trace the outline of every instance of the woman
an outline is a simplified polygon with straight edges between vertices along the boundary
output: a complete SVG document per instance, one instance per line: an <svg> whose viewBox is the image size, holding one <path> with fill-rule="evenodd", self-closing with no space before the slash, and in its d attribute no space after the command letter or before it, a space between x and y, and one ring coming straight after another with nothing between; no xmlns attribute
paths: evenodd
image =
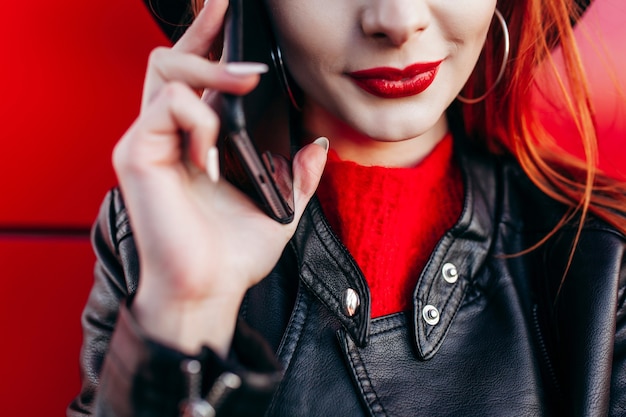
<svg viewBox="0 0 626 417"><path fill-rule="evenodd" d="M214 51L228 1L208 0L174 48L154 50L148 67L141 113L114 150L114 163L121 187L106 198L93 234L98 259L95 284L84 313L83 391L70 407L70 416L207 415L355 416L368 415L622 415L626 410L625 239L625 186L595 173L593 115L571 36L570 19L577 17L576 8L564 0L438 1L419 0L309 1L266 0L267 6L291 80L289 91L301 90L293 105L299 107L301 149L293 158L295 221L284 226L265 215L250 199L218 175L216 146L220 124L215 112L198 98L198 89L243 95L254 89L266 67L258 64L224 64L202 58ZM569 90L589 162L581 163L556 152L527 105L534 68L559 41L565 50ZM505 53L505 32L510 34L510 56Z"/></svg>

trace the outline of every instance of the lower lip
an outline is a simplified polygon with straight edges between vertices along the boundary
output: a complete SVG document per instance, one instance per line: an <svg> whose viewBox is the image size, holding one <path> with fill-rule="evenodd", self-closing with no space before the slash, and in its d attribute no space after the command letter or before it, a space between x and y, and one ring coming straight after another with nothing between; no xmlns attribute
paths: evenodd
<svg viewBox="0 0 626 417"><path fill-rule="evenodd" d="M371 94L383 98L400 98L412 96L422 93L425 90L433 83L439 68L438 64L432 68L412 76L400 79L395 79L380 77L351 77L357 86Z"/></svg>

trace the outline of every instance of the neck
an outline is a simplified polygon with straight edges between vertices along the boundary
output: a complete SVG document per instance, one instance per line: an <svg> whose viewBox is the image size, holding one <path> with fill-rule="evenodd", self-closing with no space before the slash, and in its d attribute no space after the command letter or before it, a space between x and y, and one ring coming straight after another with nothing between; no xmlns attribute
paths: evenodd
<svg viewBox="0 0 626 417"><path fill-rule="evenodd" d="M373 138L354 129L338 119L319 106L307 105L304 110L304 127L312 139L319 136L325 136L329 138L331 148L336 152L340 159L351 161L364 166L405 167L411 167L417 165L429 154L448 132L447 118L445 112L432 128L420 135L413 137L401 139L385 139Z"/></svg>

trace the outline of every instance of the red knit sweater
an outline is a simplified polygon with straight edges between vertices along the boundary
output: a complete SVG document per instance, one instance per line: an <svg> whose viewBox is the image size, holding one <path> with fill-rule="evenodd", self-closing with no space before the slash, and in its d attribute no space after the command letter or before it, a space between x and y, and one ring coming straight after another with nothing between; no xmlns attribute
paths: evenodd
<svg viewBox="0 0 626 417"><path fill-rule="evenodd" d="M365 167L349 161L343 161L331 150L324 174L318 190L319 200L332 228L350 252L361 269L368 283L371 294L372 318L410 309L413 292L420 274L437 242L459 217L463 201L463 188L461 176L452 156L452 138L448 134L428 156L415 167L407 168Z"/></svg>

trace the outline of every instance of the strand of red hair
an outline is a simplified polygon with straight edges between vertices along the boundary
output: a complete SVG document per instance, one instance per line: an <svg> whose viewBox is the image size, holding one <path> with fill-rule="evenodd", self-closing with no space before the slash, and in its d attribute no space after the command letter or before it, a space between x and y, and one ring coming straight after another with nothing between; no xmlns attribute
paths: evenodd
<svg viewBox="0 0 626 417"><path fill-rule="evenodd" d="M622 181L608 177L597 169L598 149L594 113L584 69L576 46L571 21L580 18L580 10L573 1L553 0L512 0L498 5L508 23L511 41L511 56L505 77L492 94L479 104L465 106L464 113L468 132L474 137L485 138L487 148L494 152L511 152L533 183L547 195L568 206L570 210L553 231L533 248L550 238L560 227L576 218L578 222L577 234L572 247L572 255L585 221L591 213L626 234L626 184ZM580 159L558 150L557 142L539 122L535 113L531 93L539 64L546 64L565 99L568 114L574 121L585 158ZM473 96L486 89L495 78L494 70L499 68L503 39L495 25L491 29L483 54L477 66L476 74L484 74L483 78L473 77L464 90L464 96ZM565 77L561 77L552 60L551 51L558 45L562 48Z"/></svg>

